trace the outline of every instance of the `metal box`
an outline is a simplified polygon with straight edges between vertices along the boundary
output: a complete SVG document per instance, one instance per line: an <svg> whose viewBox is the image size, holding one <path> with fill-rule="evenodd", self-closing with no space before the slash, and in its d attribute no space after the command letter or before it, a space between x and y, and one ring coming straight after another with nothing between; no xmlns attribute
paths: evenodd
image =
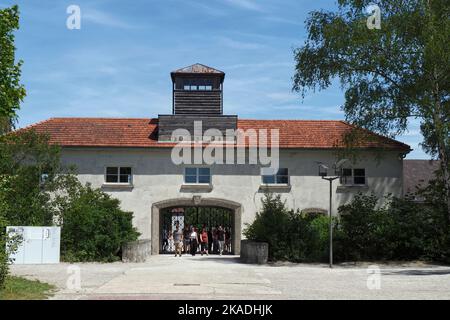
<svg viewBox="0 0 450 320"><path fill-rule="evenodd" d="M19 235L22 239L21 243L16 252L10 255L13 264L52 264L60 262L60 239L61 231L60 227L40 227L18 226L8 226L6 230L8 235L12 236L15 235Z"/></svg>

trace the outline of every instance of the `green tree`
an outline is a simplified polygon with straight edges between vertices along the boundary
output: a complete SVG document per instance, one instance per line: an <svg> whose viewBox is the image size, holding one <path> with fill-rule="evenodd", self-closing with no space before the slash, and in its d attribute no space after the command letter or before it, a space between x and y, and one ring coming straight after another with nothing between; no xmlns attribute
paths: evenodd
<svg viewBox="0 0 450 320"><path fill-rule="evenodd" d="M8 132L13 128L17 118L16 112L20 109L20 104L26 95L24 86L20 82L22 60L15 62L15 47L14 43L15 37L13 32L19 28L19 13L18 6L15 5L9 8L0 9L0 134Z"/></svg>
<svg viewBox="0 0 450 320"><path fill-rule="evenodd" d="M304 94L308 90L321 90L330 86L334 79L338 78L345 93L345 103L342 107L345 112L347 121L364 128L393 137L407 130L408 122L412 119L418 119L421 124L421 132L424 137L422 144L425 151L441 160L443 188L441 195L446 199L447 212L450 216L450 32L450 2L446 0L381 0L377 1L382 16L381 29L368 29L367 24L368 15L365 9L374 2L370 0L338 0L338 8L334 11L312 11L307 20L308 37L303 46L295 50L296 70L293 89Z"/></svg>
<svg viewBox="0 0 450 320"><path fill-rule="evenodd" d="M48 144L48 136L29 131L22 131L18 133L13 133L0 136L0 212L11 225L51 225L54 212L51 205L51 193L65 187L61 179L54 178L65 170L60 164L60 147Z"/></svg>
<svg viewBox="0 0 450 320"><path fill-rule="evenodd" d="M60 160L60 147L49 143L49 136L37 133L32 130L19 130L0 137L0 246L5 240L1 228L7 225L42 226L58 224L62 226L62 254L64 258L77 261L110 260L116 260L122 244L126 242L136 240L139 234L132 225L132 214L121 210L119 201L112 198L101 190L81 185L74 173L74 168L64 167ZM0 258L0 280L2 270L7 270L6 265L1 263L6 261L7 254L2 254Z"/></svg>

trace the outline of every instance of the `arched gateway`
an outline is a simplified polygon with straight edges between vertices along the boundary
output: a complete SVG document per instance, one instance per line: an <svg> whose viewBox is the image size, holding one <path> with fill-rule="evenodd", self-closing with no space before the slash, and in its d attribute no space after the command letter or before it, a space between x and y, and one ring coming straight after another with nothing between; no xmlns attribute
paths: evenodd
<svg viewBox="0 0 450 320"><path fill-rule="evenodd" d="M151 241L152 247L151 251L152 255L156 255L160 253L161 232L162 214L165 209L179 207L196 207L205 208L207 207L228 209L232 215L232 230L231 234L232 252L237 255L240 254L241 228L241 205L233 201L214 198L203 198L199 196L195 196L191 198L183 198L171 199L158 202L152 205L151 224Z"/></svg>

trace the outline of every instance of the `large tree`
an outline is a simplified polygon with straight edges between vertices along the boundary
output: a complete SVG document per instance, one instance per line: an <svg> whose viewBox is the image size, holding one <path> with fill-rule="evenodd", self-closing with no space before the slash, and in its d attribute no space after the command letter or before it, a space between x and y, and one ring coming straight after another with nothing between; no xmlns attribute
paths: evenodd
<svg viewBox="0 0 450 320"><path fill-rule="evenodd" d="M342 87L345 91L345 102L342 107L345 112L347 121L376 132L394 137L404 132L412 119L418 119L423 137L422 146L428 154L441 160L442 168L440 176L444 183L443 195L446 199L450 216L450 44L450 0L376 0L381 12L381 28L368 28L367 22L369 15L366 9L375 2L371 0L339 0L336 11L312 11L306 21L308 36L303 46L295 50L296 68L293 89L304 94L308 90L324 89L330 86L334 79L339 79Z"/></svg>
<svg viewBox="0 0 450 320"><path fill-rule="evenodd" d="M22 60L16 62L15 57L15 47L14 43L15 37L13 32L19 28L19 13L17 5L8 8L0 9L0 134L10 131L13 128L17 118L17 111L26 94L24 87L20 82Z"/></svg>

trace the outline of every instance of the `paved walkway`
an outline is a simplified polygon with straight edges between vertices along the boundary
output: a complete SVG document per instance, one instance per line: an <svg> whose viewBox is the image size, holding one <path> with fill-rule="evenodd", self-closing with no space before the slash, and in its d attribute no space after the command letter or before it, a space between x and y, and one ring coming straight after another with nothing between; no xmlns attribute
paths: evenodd
<svg viewBox="0 0 450 320"><path fill-rule="evenodd" d="M107 264L87 263L72 265L64 263L56 265L11 265L12 274L51 283L57 286L58 290L52 299L242 299L450 299L450 267L423 264L418 263L379 265L379 275L377 268L368 269L369 264L349 265L339 265L332 269L323 264L286 264L261 266L240 264L236 256L185 256L181 258L170 256L152 256L146 263L113 263ZM76 276L79 269L81 283L80 289L67 287L67 283L76 285Z"/></svg>

